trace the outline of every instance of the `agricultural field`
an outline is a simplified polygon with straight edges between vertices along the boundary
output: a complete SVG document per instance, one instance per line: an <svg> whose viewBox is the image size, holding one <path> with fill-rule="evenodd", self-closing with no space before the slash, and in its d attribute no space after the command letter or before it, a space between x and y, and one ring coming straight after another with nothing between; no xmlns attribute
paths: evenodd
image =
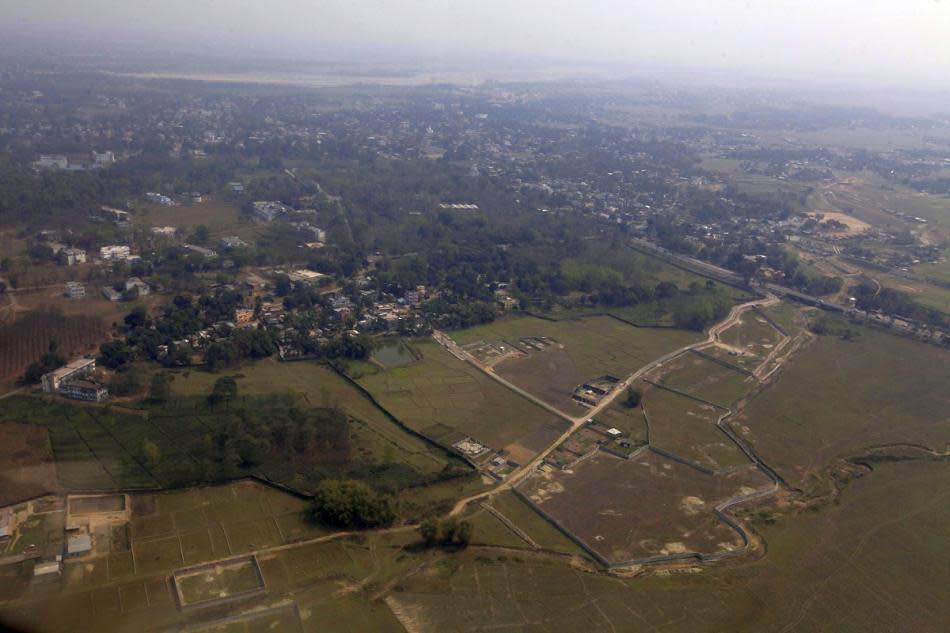
<svg viewBox="0 0 950 633"><path fill-rule="evenodd" d="M736 495L747 494L768 484L768 479L755 470L746 470L727 476L711 476L647 451L630 460L600 452L569 470L537 473L518 489L564 529L574 533L591 549L607 560L613 562L693 552L712 554L727 552L742 547L741 536L712 513L715 505Z"/></svg>
<svg viewBox="0 0 950 633"><path fill-rule="evenodd" d="M229 600L247 593L264 590L264 585L259 566L255 557L249 556L230 560L206 564L177 571L173 576L179 603L184 607Z"/></svg>
<svg viewBox="0 0 950 633"><path fill-rule="evenodd" d="M0 507L48 493L55 492L59 490L54 462L47 430L41 427L17 422L0 422L0 481L4 482L0 490Z"/></svg>
<svg viewBox="0 0 950 633"><path fill-rule="evenodd" d="M386 371L363 367L357 380L388 410L416 430L448 446L468 436L492 448L506 450L515 461L528 460L560 435L566 427L566 423L502 386L469 365L457 359L432 341L422 340L412 343L422 357L411 365Z"/></svg>
<svg viewBox="0 0 950 633"><path fill-rule="evenodd" d="M717 426L717 421L726 411L664 389L644 384L641 405L649 419L650 429L650 444L708 469L715 470L737 466L749 463L747 457Z"/></svg>
<svg viewBox="0 0 950 633"><path fill-rule="evenodd" d="M0 401L0 421L27 422L49 434L59 485L68 490L99 490L167 488L257 473L300 490L309 490L323 477L346 477L368 480L391 491L436 482L449 464L456 477L465 479L469 469L459 460L407 433L377 411L375 419L340 418L344 431L302 453L271 444L255 463L243 466L215 459L210 443L221 424L234 422L227 411L212 411L203 397L179 397L164 405L137 409L114 406L94 406L28 396L15 396ZM241 403L271 423L288 417L292 403L279 396L249 396ZM148 458L143 451L147 441L157 448L158 458ZM343 387L352 390L341 378L329 373ZM183 378L172 383L181 388L188 380Z"/></svg>
<svg viewBox="0 0 950 633"><path fill-rule="evenodd" d="M68 316L56 311L39 311L19 316L14 322L0 325L0 384L11 383L24 372L27 366L36 361L47 352L52 341L56 341L58 353L67 358L93 351L107 338L109 324L96 316Z"/></svg>
<svg viewBox="0 0 950 633"><path fill-rule="evenodd" d="M29 629L73 631L165 631L169 630L232 631L288 630L293 631L401 630L388 607L357 592L342 598L338 590L374 579L384 584L398 569L397 558L414 537L398 535L371 535L367 538L322 540L329 533L310 524L302 514L308 502L264 486L248 481L173 492L132 496L132 514L124 549L113 539L108 548L78 560L66 560L62 578L38 584L29 582L33 560L3 568L4 603L0 604L0 621ZM181 608L168 577L174 573L180 580L190 608ZM205 598L219 598L231 596L226 610L210 607ZM202 576L196 565L220 561L213 574ZM260 567L242 564L253 551Z"/></svg>
<svg viewBox="0 0 950 633"><path fill-rule="evenodd" d="M924 445L942 451L950 434L950 390L950 356L939 348L875 330L850 324L857 337L848 341L832 336L821 336L799 352L771 385L750 402L733 424L752 444L763 458L794 486L804 486L834 461L854 454L869 446L903 443Z"/></svg>
<svg viewBox="0 0 950 633"><path fill-rule="evenodd" d="M834 631L844 633L889 630L916 633L945 630L950 624L950 614L943 590L950 582L950 552L946 547L946 526L950 520L950 471L940 462L905 462L878 465L873 473L848 485L837 504L819 511L786 516L755 525L769 545L766 557L744 565L705 568L702 573L685 573L627 579L587 574L556 560L513 554L489 556L475 551L457 556L451 565L434 564L408 577L386 601L419 632L471 632L494 628L538 633L559 630L610 631L649 630L680 632ZM882 628L882 623L895 623L894 628Z"/></svg>
<svg viewBox="0 0 950 633"><path fill-rule="evenodd" d="M557 343L541 351L532 350L526 356L509 358L496 365L495 370L499 375L566 412L578 415L584 411L570 399L574 389L585 381L609 374L621 379L656 358L699 339L698 333L672 329L649 329L637 328L607 316L599 316L566 321L551 321L530 317L506 319L452 333L452 338L462 346L480 341L505 342L511 347L525 337L548 337Z"/></svg>

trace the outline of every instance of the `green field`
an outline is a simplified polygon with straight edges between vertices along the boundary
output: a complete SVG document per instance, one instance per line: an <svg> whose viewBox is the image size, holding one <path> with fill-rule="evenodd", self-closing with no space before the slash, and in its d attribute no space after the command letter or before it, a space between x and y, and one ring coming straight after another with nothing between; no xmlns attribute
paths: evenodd
<svg viewBox="0 0 950 633"><path fill-rule="evenodd" d="M450 444L469 436L493 448L506 450L520 455L536 453L557 437L566 424L527 400L517 395L469 365L457 359L432 341L422 340L412 343L423 358L409 366L383 371L361 366L367 370L358 381L396 416L417 430L446 444Z"/></svg>
<svg viewBox="0 0 950 633"><path fill-rule="evenodd" d="M234 422L228 409L211 410L205 400L219 374L197 371L178 372L173 383L173 400L161 406L139 405L138 409L110 406L84 406L64 400L18 396L0 401L0 420L25 421L48 428L60 485L69 490L108 490L168 487L211 482L254 473L305 491L310 489L322 477L344 477L373 480L374 484L393 491L438 481L448 465L460 476L468 467L442 449L400 428L352 385L333 372L316 364L265 361L243 367L237 376L240 404L262 415L269 424L286 417L293 405L304 411L339 410L348 415L342 446L320 444L303 454L271 447L256 464L236 465L217 460L208 444L223 425ZM141 450L146 441L156 444L161 457L147 461Z"/></svg>
<svg viewBox="0 0 950 633"><path fill-rule="evenodd" d="M557 343L544 351L531 351L525 357L506 359L494 368L498 374L531 393L573 415L580 415L584 410L570 399L574 389L585 381L609 374L622 379L653 360L677 348L693 342L700 337L697 333L680 330L637 328L607 316L597 316L572 320L552 321L531 317L516 317L452 333L453 339L463 345L479 341L502 342L517 346L523 337L548 337Z"/></svg>
<svg viewBox="0 0 950 633"><path fill-rule="evenodd" d="M585 574L562 563L509 555L488 557L474 552L458 557L453 566L431 566L427 573L414 574L392 598L405 612L414 614L415 631L475 631L493 628L533 632L574 630L595 631L658 630L678 632L834 631L844 633L871 631L921 632L947 630L950 615L944 589L950 582L950 559L946 527L950 518L950 471L941 463L889 464L847 488L839 504L819 512L788 517L775 524L756 526L770 545L765 558L737 567L707 568L701 573L622 579Z"/></svg>
<svg viewBox="0 0 950 633"><path fill-rule="evenodd" d="M249 557L215 564L208 566L203 566L197 570L185 570L175 574L175 581L182 603L187 606L228 598L264 588L255 558Z"/></svg>
<svg viewBox="0 0 950 633"><path fill-rule="evenodd" d="M367 398L340 376L325 366L309 361L282 363L271 358L241 368L237 380L240 394L260 395L291 394L310 407L340 408L352 417L351 431L355 443L378 461L389 460L407 464L420 473L433 474L444 468L447 463L454 462L441 450L399 428ZM179 373L172 384L174 394L182 396L204 396L211 392L215 380L221 375L206 372L192 371Z"/></svg>
<svg viewBox="0 0 950 633"><path fill-rule="evenodd" d="M0 621L33 630L82 632L191 630L218 631L302 630L306 631L401 630L387 606L359 592L338 593L342 587L387 582L405 563L404 547L416 538L413 533L339 539L322 542L300 542L328 534L308 524L300 513L307 502L258 484L246 482L174 492L133 496L130 551L116 552L89 560L66 562L62 579L39 584L29 582L33 561L1 568L13 574L1 576L4 602L0 607ZM266 590L241 597L224 608L179 609L167 576L197 564L223 559L264 548L257 555ZM257 587L257 575L247 565L236 568L237 574L218 574L187 583L187 593L197 601ZM299 623L299 628L269 628ZM272 548L294 542L288 550Z"/></svg>
<svg viewBox="0 0 950 633"><path fill-rule="evenodd" d="M650 444L713 470L749 463L745 455L716 425L717 420L725 411L691 399L667 390L644 384L642 405L650 421Z"/></svg>
<svg viewBox="0 0 950 633"><path fill-rule="evenodd" d="M950 436L950 357L946 350L867 328L850 325L858 334L856 340L846 341L830 336L820 337L794 357L775 382L752 400L734 424L751 441L761 457L794 485L805 485L809 477L820 476L825 467L837 459L850 456L866 447L894 443L916 443L943 451Z"/></svg>
<svg viewBox="0 0 950 633"><path fill-rule="evenodd" d="M757 385L755 379L743 373L721 365L696 354L686 353L651 373L650 380L713 403L721 407L727 408Z"/></svg>

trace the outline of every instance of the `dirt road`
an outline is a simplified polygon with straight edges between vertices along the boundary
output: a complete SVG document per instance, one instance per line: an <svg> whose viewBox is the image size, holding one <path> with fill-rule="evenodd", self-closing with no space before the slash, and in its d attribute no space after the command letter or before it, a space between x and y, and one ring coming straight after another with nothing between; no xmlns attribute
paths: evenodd
<svg viewBox="0 0 950 633"><path fill-rule="evenodd" d="M609 406L618 396L643 375L690 350L716 343L721 333L738 322L744 312L754 307L766 307L774 305L780 301L776 296L770 294L764 299L760 299L734 306L724 320L712 326L705 339L679 348L654 360L640 368L629 376L600 401L597 405L578 417L572 417L497 375L492 369L481 364L472 356L458 346L452 339L442 332L438 331L433 332L433 338L459 359L469 363L509 389L547 410L570 422L570 426L565 432L527 464L520 467L511 473L506 479L493 489L461 499L453 507L450 516L459 515L470 502L490 497L506 490L510 489L535 470L552 451L592 418Z"/></svg>

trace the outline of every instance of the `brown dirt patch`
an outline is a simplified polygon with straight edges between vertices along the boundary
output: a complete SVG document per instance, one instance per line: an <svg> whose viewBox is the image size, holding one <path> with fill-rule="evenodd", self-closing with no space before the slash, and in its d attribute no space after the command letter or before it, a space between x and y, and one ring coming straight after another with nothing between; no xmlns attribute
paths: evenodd
<svg viewBox="0 0 950 633"><path fill-rule="evenodd" d="M14 422L2 422L0 426L0 505L7 505L45 494L59 491L55 467L46 428L39 426Z"/></svg>

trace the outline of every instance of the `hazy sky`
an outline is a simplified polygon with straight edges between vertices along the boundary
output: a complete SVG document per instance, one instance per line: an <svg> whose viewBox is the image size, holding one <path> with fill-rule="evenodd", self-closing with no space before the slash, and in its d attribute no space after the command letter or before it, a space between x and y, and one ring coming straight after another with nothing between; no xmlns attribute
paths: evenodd
<svg viewBox="0 0 950 633"><path fill-rule="evenodd" d="M207 40L222 46L242 43L297 55L309 51L337 50L344 57L355 50L395 48L437 53L476 54L485 52L594 61L626 62L636 66L675 65L792 73L820 71L837 75L902 77L937 84L950 84L950 0L334 0L0 0L0 12L8 28L33 26L82 29L121 29L120 33L153 34L169 41L187 37L197 44Z"/></svg>

